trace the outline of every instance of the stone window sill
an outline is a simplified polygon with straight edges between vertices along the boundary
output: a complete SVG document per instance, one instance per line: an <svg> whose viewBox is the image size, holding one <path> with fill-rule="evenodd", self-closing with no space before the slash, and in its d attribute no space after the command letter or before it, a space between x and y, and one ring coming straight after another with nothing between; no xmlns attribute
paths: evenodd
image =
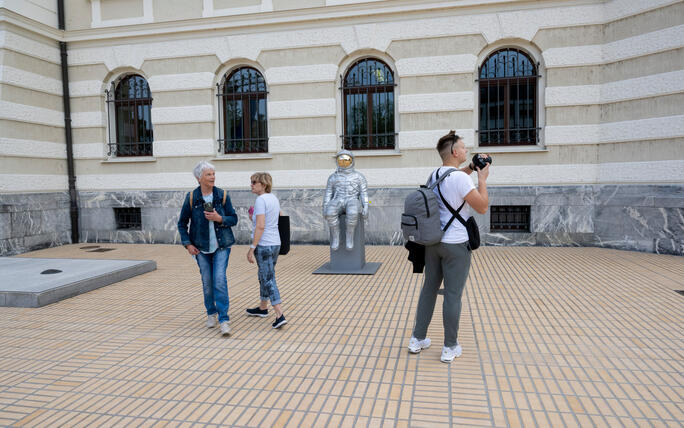
<svg viewBox="0 0 684 428"><path fill-rule="evenodd" d="M484 146L473 147L469 149L473 153L527 153L548 152L548 148L546 146L538 145L532 146L508 146L504 147Z"/></svg>
<svg viewBox="0 0 684 428"><path fill-rule="evenodd" d="M351 150L355 158L366 157L373 157L394 156L401 156L401 152L398 150L359 150L355 151ZM332 154L334 158L337 154Z"/></svg>
<svg viewBox="0 0 684 428"><path fill-rule="evenodd" d="M142 163L155 162L158 160L154 157L113 157L101 161L102 164L106 164L111 163L111 164L122 163Z"/></svg>
<svg viewBox="0 0 684 428"><path fill-rule="evenodd" d="M270 153L246 153L242 154L237 154L221 155L212 159L212 161L224 161L247 160L272 159L274 156Z"/></svg>

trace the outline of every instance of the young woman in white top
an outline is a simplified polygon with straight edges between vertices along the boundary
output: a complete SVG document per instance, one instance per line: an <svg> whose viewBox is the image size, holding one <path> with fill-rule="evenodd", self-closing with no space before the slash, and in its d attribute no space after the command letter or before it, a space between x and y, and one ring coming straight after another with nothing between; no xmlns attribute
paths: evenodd
<svg viewBox="0 0 684 428"><path fill-rule="evenodd" d="M267 317L268 313L268 303L269 299L277 317L271 326L276 329L287 323L281 308L281 299L275 277L275 267L281 244L278 228L278 220L280 212L280 206L277 197L271 193L272 183L272 178L269 173L263 172L251 175L251 191L258 195L255 203L252 218L254 225L252 236L252 243L247 254L247 260L251 263L257 262L258 270L258 277L260 285L260 306L245 310L249 316Z"/></svg>

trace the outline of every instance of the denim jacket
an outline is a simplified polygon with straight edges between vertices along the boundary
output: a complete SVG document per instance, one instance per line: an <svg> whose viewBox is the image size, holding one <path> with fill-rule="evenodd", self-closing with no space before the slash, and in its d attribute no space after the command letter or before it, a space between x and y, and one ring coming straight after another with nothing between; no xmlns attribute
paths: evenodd
<svg viewBox="0 0 684 428"><path fill-rule="evenodd" d="M182 206L178 223L178 228L182 245L186 246L192 244L201 251L206 252L209 250L209 220L205 219L203 206L204 202L199 185L193 192L192 202L194 206L190 207L190 200L189 195L186 195ZM219 249L223 249L231 246L235 243L235 239L231 227L237 224L238 218L232 205L229 194L226 194L225 204L222 203L223 199L224 191L217 187L213 187L213 200L214 208L218 214L222 216L222 223L214 222L214 226ZM189 232L188 231L188 223L190 223Z"/></svg>

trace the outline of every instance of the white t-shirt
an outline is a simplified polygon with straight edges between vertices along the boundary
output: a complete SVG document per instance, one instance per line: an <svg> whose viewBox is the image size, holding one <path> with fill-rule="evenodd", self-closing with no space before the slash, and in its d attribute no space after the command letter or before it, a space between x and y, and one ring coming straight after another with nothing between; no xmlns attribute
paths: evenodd
<svg viewBox="0 0 684 428"><path fill-rule="evenodd" d="M218 244L214 226L214 221L209 220L209 251L204 254L210 254L215 252L218 248ZM213 205L213 193L208 195L203 195L204 202L211 202Z"/></svg>
<svg viewBox="0 0 684 428"><path fill-rule="evenodd" d="M254 227L251 235L254 239L254 231L256 227L256 217L261 214L265 215L265 229L257 245L264 246L273 246L281 244L278 228L278 222L280 207L277 197L270 193L265 193L259 196L258 196L255 202L253 216L253 223Z"/></svg>
<svg viewBox="0 0 684 428"><path fill-rule="evenodd" d="M464 197L475 188L472 179L465 173L461 171L454 171L442 181L439 185L442 194L451 207L456 211L464 201ZM455 218L443 235L441 242L453 244L462 243L468 241L467 229ZM443 229L452 217L452 213L446 207L439 196L438 187L434 187L434 191L437 196L440 209L440 220L441 226ZM468 220L471 216L470 206L466 203L459 213L464 220ZM437 171L433 172L431 182L432 184L436 179L436 174L438 171L440 176L451 167L440 167Z"/></svg>

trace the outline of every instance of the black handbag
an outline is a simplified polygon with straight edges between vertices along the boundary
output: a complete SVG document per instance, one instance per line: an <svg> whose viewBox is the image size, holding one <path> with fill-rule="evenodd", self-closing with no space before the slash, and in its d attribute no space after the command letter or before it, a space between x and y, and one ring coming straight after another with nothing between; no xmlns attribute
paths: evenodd
<svg viewBox="0 0 684 428"><path fill-rule="evenodd" d="M281 244L280 246L279 255L285 255L289 253L290 249L290 220L289 216L280 215L278 221L278 229L280 237Z"/></svg>
<svg viewBox="0 0 684 428"><path fill-rule="evenodd" d="M453 221L454 219L458 219L461 224L465 227L468 235L468 248L472 251L480 247L481 242L480 239L479 228L473 216L469 217L467 221L459 214L466 202L464 201L458 209L455 211L442 195L441 190L438 184L438 191L443 203L452 214L452 217L442 231L446 231Z"/></svg>

